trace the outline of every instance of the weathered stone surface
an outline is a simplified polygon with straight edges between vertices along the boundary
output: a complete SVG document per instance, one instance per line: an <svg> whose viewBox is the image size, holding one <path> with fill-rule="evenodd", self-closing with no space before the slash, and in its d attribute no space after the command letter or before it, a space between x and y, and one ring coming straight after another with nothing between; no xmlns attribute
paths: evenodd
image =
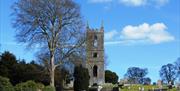
<svg viewBox="0 0 180 91"><path fill-rule="evenodd" d="M90 85L97 84L99 85L104 83L104 78L105 80L104 73L104 31L103 26L100 30L96 30L87 28L86 39L86 56L87 54L86 59L86 68L88 68L90 77Z"/></svg>

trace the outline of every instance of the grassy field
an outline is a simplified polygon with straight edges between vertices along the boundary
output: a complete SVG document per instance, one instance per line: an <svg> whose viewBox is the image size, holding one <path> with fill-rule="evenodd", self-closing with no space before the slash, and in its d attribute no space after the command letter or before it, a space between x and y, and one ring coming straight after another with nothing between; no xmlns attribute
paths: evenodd
<svg viewBox="0 0 180 91"><path fill-rule="evenodd" d="M141 89L144 88L144 91L153 90L154 89L158 89L160 88L156 85L140 85L137 84L133 85L123 86L121 90L121 88L119 88L120 90L118 91L139 91L140 87ZM119 86L116 84L117 85L109 84L107 84L107 83L103 85L103 88L111 88ZM171 89L166 91L180 91L180 90L178 90L175 88ZM163 89L168 89L168 87L167 86L163 86Z"/></svg>
<svg viewBox="0 0 180 91"><path fill-rule="evenodd" d="M144 88L144 91L153 90L153 89L157 89L160 87L153 85L132 85L130 86L125 86L121 89L119 90L122 91L140 91L138 90ZM170 90L167 91L179 91L175 88L174 88ZM167 86L164 86L163 89L168 89Z"/></svg>

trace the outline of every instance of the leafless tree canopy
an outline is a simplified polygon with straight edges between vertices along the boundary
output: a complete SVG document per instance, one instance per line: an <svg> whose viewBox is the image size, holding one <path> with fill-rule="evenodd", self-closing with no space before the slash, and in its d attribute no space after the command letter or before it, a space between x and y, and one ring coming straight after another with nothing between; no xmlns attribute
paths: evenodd
<svg viewBox="0 0 180 91"><path fill-rule="evenodd" d="M13 27L17 29L17 33L16 37L19 42L26 43L28 48L31 48L35 46L41 47L39 52L45 55L46 55L49 65L50 75L52 72L51 79L52 83L53 83L52 78L54 73L54 69L58 66L61 61L66 59L69 56L75 51L79 49L84 42L84 38L83 27L82 19L80 13L80 9L78 5L74 2L71 0L20 0L14 4L13 7L14 12L13 13L14 18L13 23Z"/></svg>
<svg viewBox="0 0 180 91"><path fill-rule="evenodd" d="M176 69L174 65L172 64L166 64L168 65L163 65L160 70L160 72L159 70L160 76L161 78L164 82L169 84L169 83L173 84L177 77L176 73Z"/></svg>
<svg viewBox="0 0 180 91"><path fill-rule="evenodd" d="M28 43L29 45L36 44L42 44L46 46L53 46L68 45L69 43L78 42L74 39L78 39L76 38L79 37L79 30L81 29L82 23L79 8L79 6L70 0L20 0L20 1L14 4L13 8L15 12L13 13L15 16L14 20L13 25L18 31L17 36L18 41ZM50 43L52 40L56 45ZM60 46L63 47L65 46Z"/></svg>
<svg viewBox="0 0 180 91"><path fill-rule="evenodd" d="M177 72L177 76L180 82L180 57L176 60L175 65Z"/></svg>

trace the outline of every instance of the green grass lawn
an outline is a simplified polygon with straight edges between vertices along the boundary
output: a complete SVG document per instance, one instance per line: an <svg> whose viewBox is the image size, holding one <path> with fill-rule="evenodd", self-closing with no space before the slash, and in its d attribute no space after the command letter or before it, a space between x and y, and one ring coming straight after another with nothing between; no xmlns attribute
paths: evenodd
<svg viewBox="0 0 180 91"><path fill-rule="evenodd" d="M129 86L123 86L123 88L119 90L122 91L139 91L139 88L144 88L144 91L153 90L154 89L158 89L159 87L155 85L133 85ZM170 90L167 91L178 91L176 90L178 89L174 88ZM164 86L163 89L167 89L167 86Z"/></svg>
<svg viewBox="0 0 180 91"><path fill-rule="evenodd" d="M158 89L160 88L156 85L147 85L133 84L135 85L123 86L121 90L119 87L120 91L139 91L139 88L144 88L144 91L153 90L154 89ZM104 83L103 88L111 88L119 86L116 84L117 85L109 84L105 84ZM175 88L171 89L167 91L180 91L180 90L178 90ZM168 87L167 86L163 86L163 89L168 89Z"/></svg>

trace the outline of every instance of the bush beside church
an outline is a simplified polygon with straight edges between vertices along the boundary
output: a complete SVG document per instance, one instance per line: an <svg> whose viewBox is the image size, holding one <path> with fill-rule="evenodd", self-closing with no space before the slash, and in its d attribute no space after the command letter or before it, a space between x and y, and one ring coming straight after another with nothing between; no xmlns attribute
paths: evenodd
<svg viewBox="0 0 180 91"><path fill-rule="evenodd" d="M44 86L43 84L34 82L35 81L29 81L20 83L14 86L11 84L8 78L0 76L0 91L55 91L55 88L54 88L50 86Z"/></svg>

